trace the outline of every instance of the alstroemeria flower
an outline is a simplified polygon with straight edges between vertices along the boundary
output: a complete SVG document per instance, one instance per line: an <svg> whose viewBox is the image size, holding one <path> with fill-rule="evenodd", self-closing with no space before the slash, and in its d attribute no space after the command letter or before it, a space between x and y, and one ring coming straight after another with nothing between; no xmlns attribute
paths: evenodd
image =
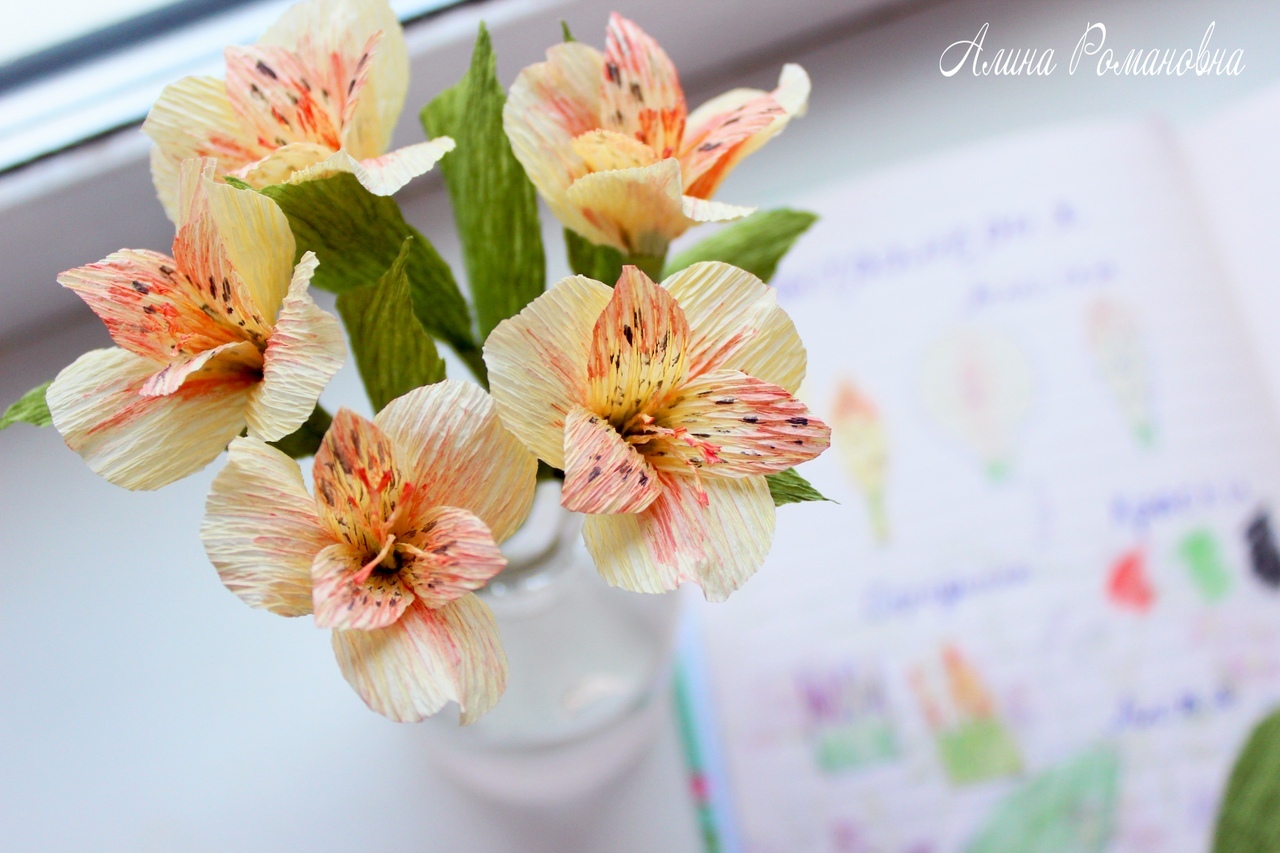
<svg viewBox="0 0 1280 853"><path fill-rule="evenodd" d="M503 427L487 394L467 382L448 381L417 389L391 402L370 422L345 409L338 412L314 460L315 498L307 493L297 464L277 449L249 437L232 442L229 462L212 484L200 537L225 586L247 603L288 617L313 613L316 626L333 629L332 642L342 674L370 708L396 721L417 721L455 700L465 724L494 706L506 684L506 662L491 611L473 592L506 565L496 544L514 532L528 514L535 486L536 461Z"/></svg>
<svg viewBox="0 0 1280 853"><path fill-rule="evenodd" d="M338 320L318 308L306 291L318 261L309 251L294 267L295 243L285 215L266 196L213 181L213 161L190 160L182 165L178 230L171 257L148 250L122 250L101 261L62 273L57 281L77 293L103 321L118 347L87 352L58 374L46 395L55 428L96 473L127 489L155 489L207 466L241 431L270 442L292 433L309 417L320 394L345 357L345 344Z"/></svg>
<svg viewBox="0 0 1280 853"><path fill-rule="evenodd" d="M142 127L153 140L152 173L157 192L171 219L177 218L176 176L182 159L207 156L217 160L219 175L231 174L256 187L328 176L338 172L352 172L371 193L388 196L425 171L455 146L452 139L441 137L386 153L406 96L409 74L407 52L399 20L384 0L308 0L290 8L254 46L225 48L226 82L213 77L188 77L164 88Z"/></svg>
<svg viewBox="0 0 1280 853"><path fill-rule="evenodd" d="M697 263L656 286L636 267L626 266L615 288L582 276L564 279L492 332L483 350L495 402L506 426L540 458L565 472L562 505L586 513L585 542L606 582L635 591L660 593L689 580L701 585L708 600L723 600L761 566L773 537L774 507L764 475L779 472L816 456L828 446L830 430L793 396L805 374L806 354L789 317L776 304L774 291L751 274L720 262Z"/></svg>
<svg viewBox="0 0 1280 853"><path fill-rule="evenodd" d="M577 41L555 45L547 51L548 61L524 68L512 87L504 111L504 125L516 157L562 224L594 243L611 246L628 255L653 256L665 253L668 243L696 223L737 219L753 210L709 200L729 171L744 157L761 146L805 108L811 83L801 66L787 64L773 93L741 88L720 95L689 114L674 65L656 42L631 21L614 14L608 23L605 54Z"/></svg>

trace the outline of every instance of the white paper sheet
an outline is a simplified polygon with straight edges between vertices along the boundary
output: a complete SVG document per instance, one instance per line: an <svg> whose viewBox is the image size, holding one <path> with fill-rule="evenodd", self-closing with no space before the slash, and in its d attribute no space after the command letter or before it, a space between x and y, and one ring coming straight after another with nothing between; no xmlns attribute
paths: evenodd
<svg viewBox="0 0 1280 853"><path fill-rule="evenodd" d="M823 217L790 254L773 282L809 348L809 373L800 395L834 428L834 447L802 472L836 503L783 507L770 561L728 604L702 609L708 666L733 803L745 849L761 853L1081 850L1204 851L1230 763L1252 724L1280 700L1280 583L1268 526L1280 486L1280 432L1173 138L1157 123L1072 126L992 143L793 201Z"/></svg>

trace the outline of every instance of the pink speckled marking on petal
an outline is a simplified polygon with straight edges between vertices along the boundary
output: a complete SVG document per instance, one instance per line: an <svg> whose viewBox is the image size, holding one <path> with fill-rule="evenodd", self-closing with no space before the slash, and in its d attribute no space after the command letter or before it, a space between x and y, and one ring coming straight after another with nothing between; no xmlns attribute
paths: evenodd
<svg viewBox="0 0 1280 853"><path fill-rule="evenodd" d="M675 66L657 43L633 22L613 12L607 27L603 71L601 106L601 123L604 128L632 136L648 145L659 158L671 157L680 150L687 114L687 107Z"/></svg>
<svg viewBox="0 0 1280 853"><path fill-rule="evenodd" d="M651 459L658 469L679 470L684 466L696 467L705 476L739 477L780 472L817 456L830 445L830 428L810 412L806 406L781 387L761 381L737 371L715 371L682 384L677 397L656 416L658 425L681 432L685 439L659 438L653 443L666 452ZM709 445L715 450L710 457L704 446Z"/></svg>
<svg viewBox="0 0 1280 853"><path fill-rule="evenodd" d="M683 380L689 328L681 309L669 292L655 284L638 268L629 265L624 268L608 304L595 323L588 366L589 408L620 430L637 414L651 412Z"/></svg>
<svg viewBox="0 0 1280 853"><path fill-rule="evenodd" d="M565 435L565 479L561 500L563 506L572 511L588 513L629 513L642 511L658 496L659 486L655 473L646 460L606 421L584 407L575 407L567 417Z"/></svg>

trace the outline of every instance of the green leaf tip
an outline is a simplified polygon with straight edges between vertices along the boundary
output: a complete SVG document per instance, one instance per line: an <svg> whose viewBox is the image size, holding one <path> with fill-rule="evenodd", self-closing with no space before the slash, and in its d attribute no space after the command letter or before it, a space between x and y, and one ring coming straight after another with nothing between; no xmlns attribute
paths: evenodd
<svg viewBox="0 0 1280 853"><path fill-rule="evenodd" d="M337 308L347 330L357 367L374 410L379 411L392 400L418 387L440 381L445 377L445 366L432 339L415 316L407 272L414 236L407 236L396 259L375 284L342 293L337 298Z"/></svg>
<svg viewBox="0 0 1280 853"><path fill-rule="evenodd" d="M223 179L225 183L235 188L243 190L255 190L252 186L240 178L230 175L224 175Z"/></svg>
<svg viewBox="0 0 1280 853"><path fill-rule="evenodd" d="M767 283L772 277L779 263L795 242L818 218L816 214L784 208L758 212L739 222L729 225L670 259L664 270L664 278L695 263L706 261L721 261L746 270Z"/></svg>
<svg viewBox="0 0 1280 853"><path fill-rule="evenodd" d="M0 430L17 423L25 423L39 427L51 426L53 422L46 400L46 392L51 384L50 380L24 394L0 415Z"/></svg>
<svg viewBox="0 0 1280 853"><path fill-rule="evenodd" d="M271 442L272 446L294 459L298 459L316 455L324 436L332 422L332 417L324 408L317 404L307 421L291 434L275 442Z"/></svg>
<svg viewBox="0 0 1280 853"><path fill-rule="evenodd" d="M1280 851L1280 772L1280 710L1276 710L1260 722L1253 730L1232 769L1217 819L1212 853L1240 853L1244 851Z"/></svg>
<svg viewBox="0 0 1280 853"><path fill-rule="evenodd" d="M778 473L765 475L770 493L776 507L792 503L820 501L831 501L813 487L813 486L793 468Z"/></svg>
<svg viewBox="0 0 1280 853"><path fill-rule="evenodd" d="M545 260L535 189L512 151L502 123L506 94L498 79L489 31L481 24L468 71L456 85L444 91L424 108L420 117L427 137L448 136L457 142L456 150L439 164L450 195L481 341L503 320L514 315L545 290Z"/></svg>
<svg viewBox="0 0 1280 853"><path fill-rule="evenodd" d="M560 22L562 31L563 42L568 43L577 41L574 37L566 20L561 18Z"/></svg>

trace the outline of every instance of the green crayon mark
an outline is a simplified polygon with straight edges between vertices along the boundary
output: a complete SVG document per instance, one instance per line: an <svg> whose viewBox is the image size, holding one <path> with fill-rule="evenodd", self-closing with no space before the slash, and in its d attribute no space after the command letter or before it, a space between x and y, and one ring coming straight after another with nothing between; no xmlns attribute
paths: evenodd
<svg viewBox="0 0 1280 853"><path fill-rule="evenodd" d="M1016 746L1006 729L995 718L981 717L964 723L956 728L937 733L937 742L943 764L952 783L959 786L1014 774L1021 770L1021 759Z"/></svg>
<svg viewBox="0 0 1280 853"><path fill-rule="evenodd" d="M1097 746L1037 776L1011 794L995 807L987 824L965 849L967 853L1102 853L1115 832L1119 763L1117 753L1110 746Z"/></svg>
<svg viewBox="0 0 1280 853"><path fill-rule="evenodd" d="M1200 592L1207 601L1214 602L1221 600L1230 589L1231 575L1225 564L1217 538L1206 528L1198 528L1185 535L1178 546L1178 552L1188 567L1193 581Z"/></svg>

